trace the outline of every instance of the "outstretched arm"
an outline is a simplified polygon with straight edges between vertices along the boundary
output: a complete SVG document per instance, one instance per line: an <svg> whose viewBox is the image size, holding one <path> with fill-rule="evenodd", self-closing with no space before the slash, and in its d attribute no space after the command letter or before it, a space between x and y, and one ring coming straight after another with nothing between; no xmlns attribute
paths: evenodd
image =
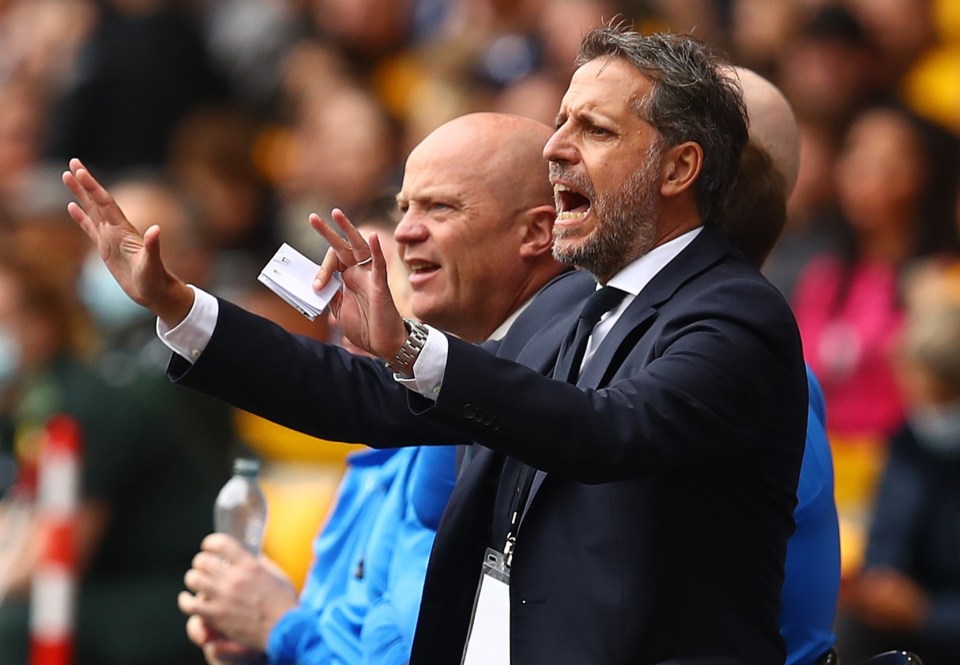
<svg viewBox="0 0 960 665"><path fill-rule="evenodd" d="M135 302L149 309L170 327L174 327L184 319L192 307L194 296L193 291L183 282L167 270L162 261L160 250L160 228L154 224L142 236L125 216L110 193L97 181L79 159L74 158L69 161L69 169L63 173L63 182L78 201L68 204L68 212L98 247L102 259L126 294Z"/></svg>

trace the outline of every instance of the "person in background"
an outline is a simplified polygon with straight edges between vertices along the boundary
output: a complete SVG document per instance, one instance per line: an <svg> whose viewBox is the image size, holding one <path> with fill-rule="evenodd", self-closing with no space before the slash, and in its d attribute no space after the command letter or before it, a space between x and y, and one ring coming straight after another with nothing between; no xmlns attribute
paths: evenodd
<svg viewBox="0 0 960 665"><path fill-rule="evenodd" d="M189 615L188 632L212 664L240 656L278 664L356 663L401 664L408 662L427 562L438 523L455 481L456 450L450 445L362 451L351 455L332 514L315 541L313 561L306 584L297 599L289 582L268 562L245 554L237 542L220 534L208 536L185 579L190 591L180 594L179 605ZM399 309L427 321L438 321L469 342L500 338L533 295L563 269L551 256L554 209L542 149L551 131L545 124L506 114L481 113L464 116L439 127L414 149L407 160L403 185L390 210L361 216L361 232L393 233L395 241L384 239L388 276ZM408 276L438 263L449 267L449 276L428 283ZM349 343L344 348L365 356L370 354ZM398 201L402 218L396 223Z"/></svg>
<svg viewBox="0 0 960 665"><path fill-rule="evenodd" d="M78 295L97 325L99 345L96 356L97 369L114 386L134 396L164 423L165 435L179 441L191 450L197 464L202 464L205 473L225 482L229 475L232 458L243 452L244 446L237 433L230 407L216 400L175 390L158 375L166 361L165 348L156 337L154 320L145 309L132 303L117 286L94 250L88 254L77 284ZM127 172L115 180L115 192L118 200L133 214L142 229L155 224L163 228L169 243L171 271L190 283L204 285L210 284L214 254L191 198L171 180L153 170Z"/></svg>
<svg viewBox="0 0 960 665"><path fill-rule="evenodd" d="M955 200L958 158L957 139L930 133L928 124L899 105L871 106L858 115L847 132L834 173L842 217L844 239L838 249L818 254L802 271L792 302L803 340L805 358L821 382L829 417L828 429L836 472L836 496L842 529L843 576L855 575L861 565L870 509L890 437L902 426L907 410L894 366L894 353L904 314L903 279L913 266L929 257L957 256L958 237L945 202Z"/></svg>
<svg viewBox="0 0 960 665"><path fill-rule="evenodd" d="M901 287L902 269L919 257L956 252L958 240L948 210L937 201L945 196L954 201L947 191L932 190L936 170L956 168L954 163L934 161L934 153L920 120L902 108L890 105L872 107L857 116L848 133L838 161L837 184L848 235L845 250L817 257L804 272L797 287L794 304L808 362L821 379L831 417L831 432L848 440L867 439L879 445L902 424L904 410L890 355L903 314ZM956 188L956 174L949 184Z"/></svg>
<svg viewBox="0 0 960 665"><path fill-rule="evenodd" d="M4 370L0 383L3 448L18 461L18 484L10 496L29 496L35 481L44 425L55 414L66 414L78 423L82 440L79 510L75 519L78 591L73 635L76 665L117 665L203 662L182 633L182 620L170 599L182 586L182 572L198 542L210 528L211 506L223 477L210 469L194 442L180 439L150 410L129 393L111 385L89 365L90 323L74 295L40 265L9 258L0 261L0 333ZM29 644L30 582L40 563L39 545L48 534L32 512L20 513L22 520L3 521L4 533L22 546L3 550L0 563L6 595L0 608L0 650L5 665L27 665ZM21 528L15 539L6 529L16 522ZM11 517L6 500L0 508L5 517Z"/></svg>
<svg viewBox="0 0 960 665"><path fill-rule="evenodd" d="M79 151L90 156L92 161L114 174L136 167L163 167L169 153L169 142L178 123L191 111L222 99L228 92L224 81L211 65L199 27L192 18L190 9L173 2L107 0L90 4L97 17L77 47L74 59L83 65L52 98L44 154L48 159L58 159Z"/></svg>
<svg viewBox="0 0 960 665"><path fill-rule="evenodd" d="M926 665L949 665L960 662L960 506L960 282L957 272L926 271L908 283L905 322L899 341L895 368L903 388L907 410L906 424L889 439L887 461L883 469L872 508L862 572L850 581L838 626L838 643L843 657L857 663L876 653L893 649L907 649L916 653Z"/></svg>
<svg viewBox="0 0 960 665"><path fill-rule="evenodd" d="M259 157L268 164L257 164L257 146L267 142L270 126L238 105L225 103L201 108L186 115L177 125L171 137L167 167L170 177L192 202L201 228L204 248L211 253L205 284L219 293L230 293L244 276L266 264L280 242L277 226L277 193L267 175L270 162L266 157Z"/></svg>

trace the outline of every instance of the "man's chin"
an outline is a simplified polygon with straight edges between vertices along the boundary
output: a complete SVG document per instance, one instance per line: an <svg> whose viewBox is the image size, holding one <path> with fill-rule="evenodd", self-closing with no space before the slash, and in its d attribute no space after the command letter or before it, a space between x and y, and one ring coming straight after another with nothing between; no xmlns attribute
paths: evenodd
<svg viewBox="0 0 960 665"><path fill-rule="evenodd" d="M409 309L415 319L423 322L438 328L445 329L442 324L447 320L448 316L446 309L432 297L423 297L417 298L415 295L409 302Z"/></svg>
<svg viewBox="0 0 960 665"><path fill-rule="evenodd" d="M584 249L588 243L588 240L581 237L574 237L572 233L568 235L560 235L555 238L553 246L553 255L556 260L574 266L582 255Z"/></svg>

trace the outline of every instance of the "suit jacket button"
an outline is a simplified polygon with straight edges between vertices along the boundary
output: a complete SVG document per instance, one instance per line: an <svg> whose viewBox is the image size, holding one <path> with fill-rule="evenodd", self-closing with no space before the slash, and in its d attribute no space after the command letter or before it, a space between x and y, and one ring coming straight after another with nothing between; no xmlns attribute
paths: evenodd
<svg viewBox="0 0 960 665"><path fill-rule="evenodd" d="M476 407L471 404L466 404L463 408L463 415L467 418L471 420L475 418L476 414Z"/></svg>

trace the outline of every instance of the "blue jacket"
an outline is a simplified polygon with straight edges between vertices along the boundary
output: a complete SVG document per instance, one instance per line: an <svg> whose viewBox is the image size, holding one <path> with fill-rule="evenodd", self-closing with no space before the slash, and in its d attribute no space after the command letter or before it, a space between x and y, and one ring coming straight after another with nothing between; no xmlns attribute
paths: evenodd
<svg viewBox="0 0 960 665"><path fill-rule="evenodd" d="M794 512L796 530L788 541L780 621L781 631L787 646L786 665L811 665L835 644L833 629L840 584L840 552L838 518L834 495L834 479L831 452L825 429L825 410L823 394L817 379L808 367L809 407L805 448L797 491L797 505Z"/></svg>
<svg viewBox="0 0 960 665"><path fill-rule="evenodd" d="M455 482L455 447L423 447L398 450L373 450L353 454L348 460L349 467L341 484L339 496L328 522L314 542L314 560L297 607L287 612L272 630L267 647L268 662L277 665L298 665L340 663L389 665L406 663L409 658L427 563L439 519Z"/></svg>

